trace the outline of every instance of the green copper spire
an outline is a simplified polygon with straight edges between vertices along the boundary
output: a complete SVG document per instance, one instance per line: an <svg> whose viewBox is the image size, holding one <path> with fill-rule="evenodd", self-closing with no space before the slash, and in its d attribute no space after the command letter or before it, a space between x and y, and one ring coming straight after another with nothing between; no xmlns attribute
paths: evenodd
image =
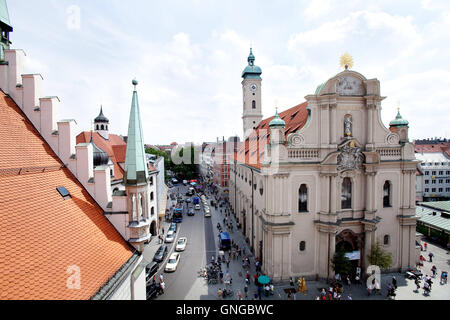
<svg viewBox="0 0 450 320"><path fill-rule="evenodd" d="M274 119L269 123L269 127L285 127L285 123L284 120L281 119L278 114L278 112L277 110Z"/></svg>
<svg viewBox="0 0 450 320"><path fill-rule="evenodd" d="M4 61L4 51L5 49L9 49L11 43L9 39L9 33L13 31L13 29L10 22L8 9L7 6L6 0L0 0L0 61Z"/></svg>
<svg viewBox="0 0 450 320"><path fill-rule="evenodd" d="M244 70L242 74L243 79L261 79L260 74L261 76L262 72L261 68L255 65L254 66L255 57L252 52L252 48L250 48L250 53L248 59L248 65Z"/></svg>
<svg viewBox="0 0 450 320"><path fill-rule="evenodd" d="M127 146L126 153L125 168L124 181L125 185L137 185L146 184L148 180L148 170L144 147L143 132L141 123L140 112L136 87L138 83L135 79L131 82L134 86L129 122Z"/></svg>
<svg viewBox="0 0 450 320"><path fill-rule="evenodd" d="M400 108L398 108L398 113L395 119L390 122L390 126L399 127L409 126L409 122L407 120L403 119L400 113Z"/></svg>
<svg viewBox="0 0 450 320"><path fill-rule="evenodd" d="M12 27L10 21L8 9L7 5L6 0L0 0L0 22L3 24L8 25L12 32Z"/></svg>

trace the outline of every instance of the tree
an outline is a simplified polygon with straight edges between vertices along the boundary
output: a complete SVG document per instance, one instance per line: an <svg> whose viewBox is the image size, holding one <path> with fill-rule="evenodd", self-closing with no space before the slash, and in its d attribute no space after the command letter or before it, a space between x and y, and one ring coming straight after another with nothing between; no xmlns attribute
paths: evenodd
<svg viewBox="0 0 450 320"><path fill-rule="evenodd" d="M392 254L389 252L383 249L381 244L378 241L376 244L372 246L370 254L368 256L369 263L372 265L376 265L377 266L381 269L388 269L391 267L392 263Z"/></svg>
<svg viewBox="0 0 450 320"><path fill-rule="evenodd" d="M336 274L349 274L351 271L352 265L350 260L345 256L346 252L343 250L340 250L336 251L332 259L332 267Z"/></svg>

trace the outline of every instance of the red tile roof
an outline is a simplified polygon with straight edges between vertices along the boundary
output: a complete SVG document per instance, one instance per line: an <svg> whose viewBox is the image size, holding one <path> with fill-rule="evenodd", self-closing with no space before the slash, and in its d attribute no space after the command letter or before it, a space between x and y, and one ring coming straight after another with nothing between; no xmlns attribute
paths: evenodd
<svg viewBox="0 0 450 320"><path fill-rule="evenodd" d="M273 115L272 117L262 120L256 128L242 144L238 152L236 152L233 158L239 162L258 169L262 168L260 163L263 159L263 155L265 146L270 140L270 134L269 123L274 117ZM305 125L308 118L307 102L303 103L279 113L280 118L284 120L286 125L285 128L285 136L286 136L299 130Z"/></svg>
<svg viewBox="0 0 450 320"><path fill-rule="evenodd" d="M436 152L437 153L442 152L446 152L450 151L450 142L439 142L441 143L419 144L415 144L415 151L418 153L432 153Z"/></svg>
<svg viewBox="0 0 450 320"><path fill-rule="evenodd" d="M98 132L93 132L93 142L101 149L108 154L108 156L114 164L114 177L113 181L119 180L123 179L124 170L122 168L119 163L125 163L126 146L126 142L123 141L122 138L114 134L109 134L109 140L104 139ZM86 131L79 134L76 139L76 144L90 142L91 138L91 131Z"/></svg>
<svg viewBox="0 0 450 320"><path fill-rule="evenodd" d="M0 300L19 299L89 299L133 256L133 250L103 214L102 210L67 168L62 163L11 98L0 92L0 217L2 224L0 231ZM79 266L81 275L81 289L67 289L67 281L70 276L67 271L70 266ZM64 200L55 188L63 186L70 192L72 198Z"/></svg>

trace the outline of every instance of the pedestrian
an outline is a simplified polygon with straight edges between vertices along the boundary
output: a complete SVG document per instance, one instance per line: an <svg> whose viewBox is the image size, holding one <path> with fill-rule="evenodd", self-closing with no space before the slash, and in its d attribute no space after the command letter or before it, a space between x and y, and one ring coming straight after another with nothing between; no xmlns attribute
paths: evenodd
<svg viewBox="0 0 450 320"><path fill-rule="evenodd" d="M219 274L219 277L220 283L223 283L223 274L222 270Z"/></svg>
<svg viewBox="0 0 450 320"><path fill-rule="evenodd" d="M257 272L254 276L254 281L255 285L258 285L258 276Z"/></svg>
<svg viewBox="0 0 450 320"><path fill-rule="evenodd" d="M230 261L228 258L226 261L227 268L229 268Z"/></svg>
<svg viewBox="0 0 450 320"><path fill-rule="evenodd" d="M153 278L153 285L156 285L156 275L154 275Z"/></svg>
<svg viewBox="0 0 450 320"><path fill-rule="evenodd" d="M239 289L237 294L238 300L242 300L242 295L240 290Z"/></svg>
<svg viewBox="0 0 450 320"><path fill-rule="evenodd" d="M257 300L258 298L258 293L256 290L254 293L254 300Z"/></svg>
<svg viewBox="0 0 450 320"><path fill-rule="evenodd" d="M162 280L162 282L160 284L162 294L164 294L165 284Z"/></svg>
<svg viewBox="0 0 450 320"><path fill-rule="evenodd" d="M160 274L160 283L164 282L164 279L163 274Z"/></svg>
<svg viewBox="0 0 450 320"><path fill-rule="evenodd" d="M242 249L242 254L245 255L246 249L245 244Z"/></svg>
<svg viewBox="0 0 450 320"><path fill-rule="evenodd" d="M259 300L261 300L262 292L262 287L260 286L258 286L258 294Z"/></svg>
<svg viewBox="0 0 450 320"><path fill-rule="evenodd" d="M218 299L221 300L222 298L223 293L221 289L219 288L217 293L218 295Z"/></svg>
<svg viewBox="0 0 450 320"><path fill-rule="evenodd" d="M424 246L424 251L427 251L427 244L425 241Z"/></svg>
<svg viewBox="0 0 450 320"><path fill-rule="evenodd" d="M347 275L347 278L346 278L348 286L351 286L351 280L350 275Z"/></svg>
<svg viewBox="0 0 450 320"><path fill-rule="evenodd" d="M244 290L245 299L248 299L248 285L246 284L245 283Z"/></svg>
<svg viewBox="0 0 450 320"><path fill-rule="evenodd" d="M431 270L433 274L433 277L437 276L436 275L437 269L435 265L433 265L433 268L432 266Z"/></svg>
<svg viewBox="0 0 450 320"><path fill-rule="evenodd" d="M347 300L352 300L352 297L350 293L347 297Z"/></svg>
<svg viewBox="0 0 450 320"><path fill-rule="evenodd" d="M429 262L432 262L432 259L434 255L431 251L428 255L429 257Z"/></svg>
<svg viewBox="0 0 450 320"><path fill-rule="evenodd" d="M250 274L248 270L246 273L246 278L249 282L250 280Z"/></svg>
<svg viewBox="0 0 450 320"><path fill-rule="evenodd" d="M416 291L414 291L418 293L420 288L420 282L417 276L415 279Z"/></svg>
<svg viewBox="0 0 450 320"><path fill-rule="evenodd" d="M397 289L397 281L394 275L392 278L392 284L395 289Z"/></svg>

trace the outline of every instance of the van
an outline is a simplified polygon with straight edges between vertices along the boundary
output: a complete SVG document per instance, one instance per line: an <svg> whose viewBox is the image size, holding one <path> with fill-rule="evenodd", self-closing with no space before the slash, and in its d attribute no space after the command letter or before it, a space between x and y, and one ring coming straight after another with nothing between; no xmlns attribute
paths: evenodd
<svg viewBox="0 0 450 320"><path fill-rule="evenodd" d="M158 263L154 261L154 262L149 263L146 267L146 282L148 282L152 280L152 278L157 272L159 268L159 263Z"/></svg>
<svg viewBox="0 0 450 320"><path fill-rule="evenodd" d="M226 251L230 249L231 249L231 240L229 235L228 232L221 232L220 235L219 245L221 250L225 250Z"/></svg>

